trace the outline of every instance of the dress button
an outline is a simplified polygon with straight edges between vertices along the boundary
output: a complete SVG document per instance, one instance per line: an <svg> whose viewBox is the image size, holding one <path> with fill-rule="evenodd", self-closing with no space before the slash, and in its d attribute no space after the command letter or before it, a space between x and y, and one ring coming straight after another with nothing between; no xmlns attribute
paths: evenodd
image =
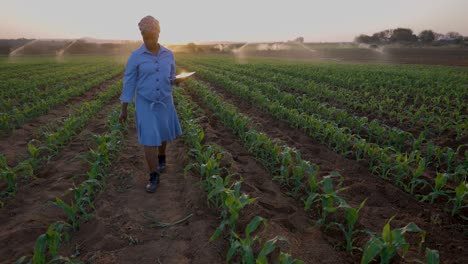
<svg viewBox="0 0 468 264"><path fill-rule="evenodd" d="M158 82L159 82L159 78L155 80L157 81Z"/></svg>

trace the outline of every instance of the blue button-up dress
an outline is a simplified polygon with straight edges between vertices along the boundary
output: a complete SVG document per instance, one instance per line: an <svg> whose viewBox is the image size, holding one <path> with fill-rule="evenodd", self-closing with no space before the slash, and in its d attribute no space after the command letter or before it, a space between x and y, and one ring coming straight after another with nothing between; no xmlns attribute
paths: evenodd
<svg viewBox="0 0 468 264"><path fill-rule="evenodd" d="M152 54L147 48L144 43L140 48L132 52L127 63L124 76L123 89L120 99L122 102L131 103L135 97L136 124L138 135L139 143L146 146L159 146L165 141L173 141L177 136L182 134L182 132L173 101L172 90L172 85L175 80L175 61L173 53L169 50L161 45L157 55Z"/></svg>

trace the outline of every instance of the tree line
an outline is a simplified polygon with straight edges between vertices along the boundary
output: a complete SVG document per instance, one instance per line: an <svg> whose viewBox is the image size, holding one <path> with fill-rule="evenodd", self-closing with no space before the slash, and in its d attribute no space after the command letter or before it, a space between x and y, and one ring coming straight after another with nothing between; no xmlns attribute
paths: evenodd
<svg viewBox="0 0 468 264"><path fill-rule="evenodd" d="M356 37L355 38L355 42L359 43L372 44L378 44L407 43L426 43L430 44L435 42L451 44L462 44L466 41L468 41L468 37L463 37L460 33L456 32L449 32L445 34L438 33L431 30L423 30L417 36L411 29L407 28L397 28L395 29L389 29L385 30L369 35L362 34Z"/></svg>

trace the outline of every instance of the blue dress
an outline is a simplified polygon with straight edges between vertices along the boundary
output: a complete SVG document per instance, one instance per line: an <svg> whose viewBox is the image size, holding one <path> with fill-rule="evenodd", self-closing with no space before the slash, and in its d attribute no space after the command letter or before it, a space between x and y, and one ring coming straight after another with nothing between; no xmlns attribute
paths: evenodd
<svg viewBox="0 0 468 264"><path fill-rule="evenodd" d="M127 63L124 76L123 88L120 100L123 102L130 103L135 99L136 126L138 134L139 143L146 146L159 146L165 141L173 141L177 136L182 134L182 132L173 101L172 90L172 85L175 80L175 61L173 53L169 50L161 45L157 55L152 54L147 48L144 43L140 48L132 52Z"/></svg>

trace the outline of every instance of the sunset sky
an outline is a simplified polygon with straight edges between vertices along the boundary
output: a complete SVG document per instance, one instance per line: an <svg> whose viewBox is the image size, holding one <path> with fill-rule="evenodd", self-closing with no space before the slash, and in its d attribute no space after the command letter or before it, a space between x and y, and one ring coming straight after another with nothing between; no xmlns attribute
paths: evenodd
<svg viewBox="0 0 468 264"><path fill-rule="evenodd" d="M352 41L355 36L361 33L370 34L384 29L400 27L410 27L417 33L424 29L431 29L441 33L455 31L468 36L468 0L339 0L292 0L286 1L264 0L234 0L230 1L218 0L178 1L171 0L161 1L128 1L84 0L79 1L51 0L36 1L17 0L13 1L1 0L0 17L0 38L73 38L88 37L104 39L119 39L136 40L141 39L137 24L143 16L152 15L160 21L161 25L160 41L164 43L176 43L214 41L248 41L252 42L289 40L302 35L307 42L326 41Z"/></svg>

